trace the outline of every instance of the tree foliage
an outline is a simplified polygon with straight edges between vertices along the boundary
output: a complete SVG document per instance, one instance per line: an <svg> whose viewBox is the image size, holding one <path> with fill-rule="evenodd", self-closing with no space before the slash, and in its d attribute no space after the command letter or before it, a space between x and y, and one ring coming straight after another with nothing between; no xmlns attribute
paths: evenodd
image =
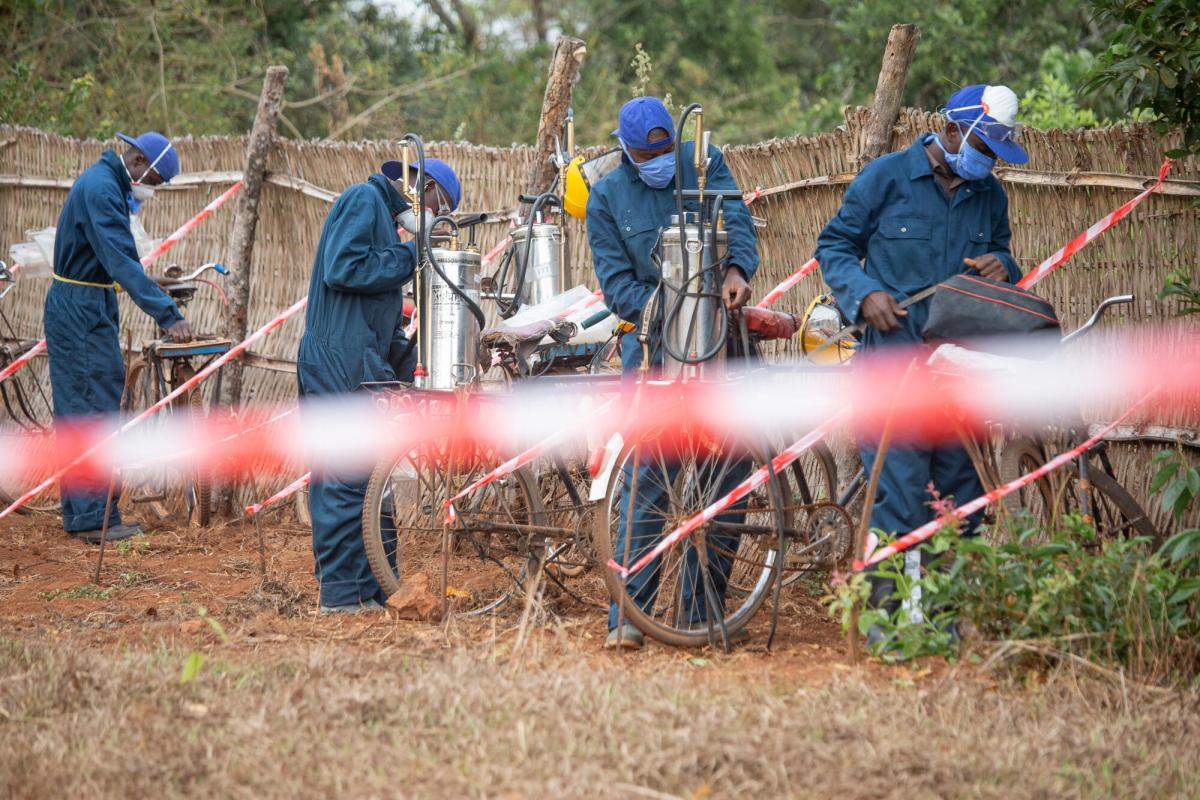
<svg viewBox="0 0 1200 800"><path fill-rule="evenodd" d="M1111 40L1088 84L1088 90L1116 89L1127 107L1148 109L1162 128L1182 127L1184 134L1184 147L1171 155L1200 152L1200 10L1195 3L1184 0L1094 0L1101 19L1115 27Z"/></svg>
<svg viewBox="0 0 1200 800"><path fill-rule="evenodd" d="M904 98L911 105L937 109L958 85L974 82L1006 83L1027 97L1026 108L1038 126L1089 125L1128 117L1130 107L1152 100L1136 94L1125 104L1108 88L1079 99L1075 89L1107 44L1106 34L1127 24L1111 13L1097 17L1084 6L1035 0L935 0L916 5L893 0L846 3L827 0L659 0L653 4L624 0L410 0L403 7L383 0L154 0L10 0L0 8L0 24L10 48L0 70L0 120L78 135L110 136L117 129L157 128L172 134L238 133L249 129L266 65L281 62L291 70L281 124L286 136L384 139L415 129L427 136L497 144L533 141L553 42L561 34L582 37L589 49L575 101L580 143L606 142L619 105L636 91L671 96L678 104L701 100L722 141L745 141L828 129L841 121L843 105L869 103L888 31L894 22L917 22L923 32Z"/></svg>

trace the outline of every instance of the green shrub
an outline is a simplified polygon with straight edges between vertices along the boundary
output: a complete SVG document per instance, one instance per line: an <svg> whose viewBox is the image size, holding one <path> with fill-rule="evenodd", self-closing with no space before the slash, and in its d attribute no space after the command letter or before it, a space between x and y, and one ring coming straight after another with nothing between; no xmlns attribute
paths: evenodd
<svg viewBox="0 0 1200 800"><path fill-rule="evenodd" d="M906 597L918 587L925 618L914 622L905 611L863 610L859 617L860 633L877 623L888 637L883 650L891 660L929 654L958 657L961 649L1005 641L1037 645L1015 651L1052 659L1072 656L1115 669L1136 680L1159 683L1196 680L1200 673L1200 574L1200 530L1185 531L1170 539L1157 553L1149 552L1146 539L1134 538L1096 543L1093 529L1076 516L1048 536L1027 522L1018 522L1019 529L1002 544L991 544L983 539L960 539L945 531L925 546L936 557L918 580L904 575L902 554L882 564L881 576L896 580L895 599ZM864 600L863 579L857 577L832 598L832 609L847 621L849 604ZM964 646L956 634L964 627L974 632Z"/></svg>

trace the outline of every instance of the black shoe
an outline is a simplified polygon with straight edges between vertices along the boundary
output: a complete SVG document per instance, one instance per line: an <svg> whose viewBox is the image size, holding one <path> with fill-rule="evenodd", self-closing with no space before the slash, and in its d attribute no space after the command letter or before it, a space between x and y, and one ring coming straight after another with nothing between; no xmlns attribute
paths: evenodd
<svg viewBox="0 0 1200 800"><path fill-rule="evenodd" d="M104 537L109 542L121 541L143 533L143 529L138 524L121 524L109 527ZM95 530L71 532L72 535L89 544L100 544L102 539L102 529Z"/></svg>

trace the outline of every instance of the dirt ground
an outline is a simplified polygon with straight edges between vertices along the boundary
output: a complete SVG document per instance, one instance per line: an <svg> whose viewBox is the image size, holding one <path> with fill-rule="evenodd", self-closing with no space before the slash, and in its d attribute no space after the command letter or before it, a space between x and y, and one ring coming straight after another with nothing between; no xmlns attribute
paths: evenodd
<svg viewBox="0 0 1200 800"><path fill-rule="evenodd" d="M587 590L580 599L552 593L534 625L523 624L520 601L483 620L455 616L442 625L381 616L319 617L307 530L282 521L266 526L267 576L260 575L256 531L237 523L203 530L161 526L137 540L108 547L100 584L93 581L98 548L69 539L49 516L4 521L0 538L0 796L189 796L204 790L220 796L560 796L683 797L733 796L958 797L1200 797L1200 699L1196 694L1092 684L1073 674L995 675L965 663L848 664L843 636L818 603L824 587L815 579L785 591L775 643L766 649L769 614L759 613L751 641L731 654L656 646L620 656L604 651L605 619Z"/></svg>

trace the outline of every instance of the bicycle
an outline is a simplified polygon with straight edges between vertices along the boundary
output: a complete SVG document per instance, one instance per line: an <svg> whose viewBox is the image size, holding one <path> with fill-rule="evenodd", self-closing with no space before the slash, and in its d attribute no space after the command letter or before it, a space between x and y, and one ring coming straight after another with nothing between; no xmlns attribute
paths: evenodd
<svg viewBox="0 0 1200 800"><path fill-rule="evenodd" d="M34 456L53 447L53 405L44 380L38 380L32 362L0 382L0 401L9 419L27 435L18 445ZM0 302L0 319L4 326L3 342L0 346L0 370L35 348L37 342L19 337L13 324ZM55 513L60 509L56 492L48 492L19 508L18 513ZM0 486L0 505L7 505L24 493L27 488L39 484L44 476L27 477L21 484ZM5 262L0 261L0 301L16 288L17 279L15 271L9 269Z"/></svg>
<svg viewBox="0 0 1200 800"><path fill-rule="evenodd" d="M1052 473L1007 496L1002 503L1009 514L1026 512L1046 529L1056 529L1067 514L1077 514L1094 526L1099 540L1134 535L1148 538L1156 550L1164 538L1148 515L1118 480L1105 443L1101 440L1056 474ZM1032 471L1063 451L1071 449L1086 439L1081 421L1073 421L1057 432L1045 431L1011 437L1005 441L997 466L998 482L1004 484ZM1065 346L1087 334L1112 306L1134 303L1134 294L1106 298L1083 325L1061 340Z"/></svg>
<svg viewBox="0 0 1200 800"><path fill-rule="evenodd" d="M1104 443L1100 441L1060 471L1041 478L1003 498L999 508L993 508L985 521L992 523L993 530L1001 514L1026 516L1046 530L1056 529L1067 514L1077 514L1094 526L1098 541L1131 534L1148 538L1156 548L1164 538L1147 514L1118 480ZM1014 435L995 428L980 439L959 428L957 432L960 440L971 456L985 488L991 490L1015 480L1048 462L1060 452L1071 449L1085 439L1079 422L1072 422L1061 429ZM1089 333L1111 307L1135 302L1132 294L1109 297L1100 304L1086 322L1061 340L1061 345L1069 345ZM848 506L860 498L866 483L864 471L861 466L839 499L839 505Z"/></svg>
<svg viewBox="0 0 1200 800"><path fill-rule="evenodd" d="M232 342L228 338L205 336L186 343L175 343L163 337L150 342L130 367L126 390L126 413L139 411L150 407L184 384L207 365L230 349ZM127 468L123 480L134 489L125 492L124 499L131 503L145 506L162 521L182 510L189 521L202 527L210 524L213 515L212 478L203 466L172 464L168 456L143 466ZM159 424L166 424L174 414L186 414L191 425L203 430L212 400L220 395L222 371L218 370L210 393L200 384L175 399L151 419ZM229 274L222 264L208 263L184 276L177 265L169 266L164 275L177 281L163 288L183 310L194 297L201 284L216 285L199 277L210 270L222 275Z"/></svg>

